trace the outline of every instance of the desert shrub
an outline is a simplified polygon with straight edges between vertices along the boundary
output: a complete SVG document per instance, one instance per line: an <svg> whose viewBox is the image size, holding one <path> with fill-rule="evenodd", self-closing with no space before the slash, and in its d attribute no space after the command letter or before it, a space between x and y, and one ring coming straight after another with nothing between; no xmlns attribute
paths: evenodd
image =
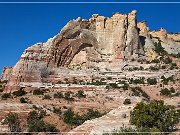
<svg viewBox="0 0 180 135"><path fill-rule="evenodd" d="M167 78L163 76L161 76L162 82L164 85L168 85L168 83L169 81L174 82L174 80L173 76L171 76Z"/></svg>
<svg viewBox="0 0 180 135"><path fill-rule="evenodd" d="M155 48L155 52L162 56L167 54L167 53L162 46L160 41L157 42L159 43L155 42L154 44Z"/></svg>
<svg viewBox="0 0 180 135"><path fill-rule="evenodd" d="M78 82L76 78L74 76L73 79L72 84L78 84Z"/></svg>
<svg viewBox="0 0 180 135"><path fill-rule="evenodd" d="M152 63L159 63L161 61L159 59L155 59L150 62Z"/></svg>
<svg viewBox="0 0 180 135"><path fill-rule="evenodd" d="M36 121L36 120L40 120L46 116L46 111L45 111L41 109L37 109L35 112L35 110L28 113L27 124L29 124Z"/></svg>
<svg viewBox="0 0 180 135"><path fill-rule="evenodd" d="M3 90L4 89L0 88L0 92L3 92Z"/></svg>
<svg viewBox="0 0 180 135"><path fill-rule="evenodd" d="M116 83L109 83L109 86L112 88L119 88L118 84Z"/></svg>
<svg viewBox="0 0 180 135"><path fill-rule="evenodd" d="M52 97L48 94L44 95L43 99L45 99L50 100L51 98Z"/></svg>
<svg viewBox="0 0 180 135"><path fill-rule="evenodd" d="M1 83L0 86L0 92L3 92L3 87Z"/></svg>
<svg viewBox="0 0 180 135"><path fill-rule="evenodd" d="M131 104L131 100L127 98L126 98L123 103L125 105Z"/></svg>
<svg viewBox="0 0 180 135"><path fill-rule="evenodd" d="M20 97L20 102L23 103L28 103L28 99L23 97L21 99Z"/></svg>
<svg viewBox="0 0 180 135"><path fill-rule="evenodd" d="M160 69L158 67L150 66L149 69L153 71L158 71Z"/></svg>
<svg viewBox="0 0 180 135"><path fill-rule="evenodd" d="M64 96L65 101L66 100L73 101L74 100L73 96L73 92L69 91L65 93Z"/></svg>
<svg viewBox="0 0 180 135"><path fill-rule="evenodd" d="M75 114L71 109L68 109L68 110L64 112L63 117L63 121L68 124L73 125L73 122Z"/></svg>
<svg viewBox="0 0 180 135"><path fill-rule="evenodd" d="M123 86L120 87L124 89L122 90L128 90L129 86L129 84L125 83L124 82Z"/></svg>
<svg viewBox="0 0 180 135"><path fill-rule="evenodd" d="M60 116L62 113L61 108L59 108L53 107L53 113L55 113Z"/></svg>
<svg viewBox="0 0 180 135"><path fill-rule="evenodd" d="M134 79L132 78L130 79L130 83L137 84L144 84L144 82L145 78L143 77L142 77L138 79Z"/></svg>
<svg viewBox="0 0 180 135"><path fill-rule="evenodd" d="M171 96L171 93L169 89L168 88L164 88L160 90L160 95L167 96Z"/></svg>
<svg viewBox="0 0 180 135"><path fill-rule="evenodd" d="M148 128L152 129L153 128L158 129L162 132L172 132L175 126L179 121L180 114L179 111L176 110L174 106L169 105L165 105L163 101L158 101L154 100L147 104L146 104L142 102L137 104L133 110L130 114L130 123L135 125L138 128Z"/></svg>
<svg viewBox="0 0 180 135"><path fill-rule="evenodd" d="M82 116L84 120L85 118L85 122L87 120L89 120L100 117L106 113L102 113L97 110L89 109L88 109L87 113Z"/></svg>
<svg viewBox="0 0 180 135"><path fill-rule="evenodd" d="M132 87L131 90L133 92L132 95L135 96L140 96L140 90L139 92L140 87Z"/></svg>
<svg viewBox="0 0 180 135"><path fill-rule="evenodd" d="M40 121L37 121L34 123L29 124L28 127L28 131L31 132L58 132L58 131L55 126L55 125L47 123L42 120L38 120Z"/></svg>
<svg viewBox="0 0 180 135"><path fill-rule="evenodd" d="M23 96L27 94L27 92L22 89L21 89L17 91L15 91L12 93L13 95L18 97L19 96Z"/></svg>
<svg viewBox="0 0 180 135"><path fill-rule="evenodd" d="M160 91L160 95L172 97L175 96L179 96L180 94L179 92L175 93L176 92L174 88L172 86L170 89L166 88L162 88Z"/></svg>
<svg viewBox="0 0 180 135"><path fill-rule="evenodd" d="M102 85L106 85L106 82L103 82L100 80L101 81L98 80L94 81L90 84L98 86Z"/></svg>
<svg viewBox="0 0 180 135"><path fill-rule="evenodd" d="M85 98L86 96L84 93L84 91L80 90L76 93L76 96L79 98Z"/></svg>
<svg viewBox="0 0 180 135"><path fill-rule="evenodd" d="M54 93L54 98L63 98L64 97L62 92L58 92Z"/></svg>
<svg viewBox="0 0 180 135"><path fill-rule="evenodd" d="M172 87L171 86L170 91L171 93L175 93L176 92L174 88Z"/></svg>
<svg viewBox="0 0 180 135"><path fill-rule="evenodd" d="M8 80L4 80L0 83L7 84L8 82Z"/></svg>
<svg viewBox="0 0 180 135"><path fill-rule="evenodd" d="M149 85L156 85L157 83L157 82L156 78L151 78L153 79L149 78L148 77L147 82Z"/></svg>
<svg viewBox="0 0 180 135"><path fill-rule="evenodd" d="M112 77L107 77L108 80L112 80Z"/></svg>
<svg viewBox="0 0 180 135"><path fill-rule="evenodd" d="M133 70L139 70L139 68L137 67L133 67Z"/></svg>
<svg viewBox="0 0 180 135"><path fill-rule="evenodd" d="M177 69L178 69L177 64L175 63L171 63L170 68L170 70Z"/></svg>
<svg viewBox="0 0 180 135"><path fill-rule="evenodd" d="M43 95L44 93L44 91L39 89L35 89L33 92L33 95Z"/></svg>
<svg viewBox="0 0 180 135"><path fill-rule="evenodd" d="M170 57L166 56L167 57L163 57L162 60L165 64L169 64L172 63L172 59Z"/></svg>
<svg viewBox="0 0 180 135"><path fill-rule="evenodd" d="M9 93L3 93L1 97L2 99L6 100L7 98L11 98L11 94Z"/></svg>
<svg viewBox="0 0 180 135"><path fill-rule="evenodd" d="M43 110L39 110L37 111L33 111L29 112L27 120L27 125L29 133L30 132L56 132L58 131L54 125L52 124L51 124L44 122L42 118L45 116L46 116L46 112Z"/></svg>
<svg viewBox="0 0 180 135"><path fill-rule="evenodd" d="M142 96L147 99L150 99L149 95L144 91L143 91L141 87L132 87L131 90L133 92L132 95L135 96Z"/></svg>
<svg viewBox="0 0 180 135"><path fill-rule="evenodd" d="M108 86L107 84L105 88L109 90L110 88L109 84Z"/></svg>
<svg viewBox="0 0 180 135"><path fill-rule="evenodd" d="M15 113L10 112L10 113L7 114L3 123L3 124L7 124L10 131L13 132L20 132L21 131L20 124L20 120L17 114Z"/></svg>
<svg viewBox="0 0 180 135"><path fill-rule="evenodd" d="M98 111L99 110L88 109L87 113L86 113L82 115L77 114L75 113L70 109L68 109L68 110L64 112L63 117L63 121L68 124L73 125L79 125L88 120L89 120L100 117L105 114Z"/></svg>
<svg viewBox="0 0 180 135"><path fill-rule="evenodd" d="M166 65L162 65L161 68L162 69L166 69Z"/></svg>

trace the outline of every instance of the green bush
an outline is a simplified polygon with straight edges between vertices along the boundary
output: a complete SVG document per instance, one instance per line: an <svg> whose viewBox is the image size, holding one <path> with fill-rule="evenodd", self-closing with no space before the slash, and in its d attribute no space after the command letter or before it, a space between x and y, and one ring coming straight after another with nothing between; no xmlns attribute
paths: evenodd
<svg viewBox="0 0 180 135"><path fill-rule="evenodd" d="M171 86L170 91L171 93L175 93L176 92L174 88L172 87Z"/></svg>
<svg viewBox="0 0 180 135"><path fill-rule="evenodd" d="M73 96L73 92L69 91L65 93L64 96L65 101L66 100L73 101L74 100Z"/></svg>
<svg viewBox="0 0 180 135"><path fill-rule="evenodd" d="M33 111L29 112L28 116L27 121L28 132L58 132L58 131L54 125L52 124L51 124L44 122L42 118L45 116L46 116L46 112L43 110L39 110L37 111Z"/></svg>
<svg viewBox="0 0 180 135"><path fill-rule="evenodd" d="M62 113L61 108L59 108L53 107L53 113L55 113L60 116Z"/></svg>
<svg viewBox="0 0 180 135"><path fill-rule="evenodd" d="M8 82L8 80L4 80L0 83L7 84Z"/></svg>
<svg viewBox="0 0 180 135"><path fill-rule="evenodd" d="M167 96L171 96L171 93L169 89L167 88L162 89L160 91L160 95Z"/></svg>
<svg viewBox="0 0 180 135"><path fill-rule="evenodd" d="M169 132L173 131L174 127L179 121L180 114L179 111L176 110L174 106L169 105L165 105L163 101L158 101L154 100L147 104L146 104L142 102L137 104L133 110L130 114L130 123L135 125L138 128L148 128L152 129L153 128L158 129L162 132Z"/></svg>
<svg viewBox="0 0 180 135"><path fill-rule="evenodd" d="M119 88L118 84L116 83L109 83L109 86L112 88Z"/></svg>
<svg viewBox="0 0 180 135"><path fill-rule="evenodd" d="M168 84L169 81L174 82L174 80L173 76L167 78L163 76L160 78L162 79L162 83L165 85L169 85Z"/></svg>
<svg viewBox="0 0 180 135"><path fill-rule="evenodd" d="M23 103L28 103L28 99L23 97L21 99L20 97L20 102Z"/></svg>
<svg viewBox="0 0 180 135"><path fill-rule="evenodd" d="M110 86L109 85L105 85L107 86L104 88L109 90L110 88Z"/></svg>
<svg viewBox="0 0 180 135"><path fill-rule="evenodd" d="M70 109L68 109L68 110L64 112L63 117L63 121L68 124L73 125L80 125L86 121L89 120L100 117L105 114L103 113L102 113L96 110L90 109L88 109L87 113L86 113L82 115L76 114Z"/></svg>
<svg viewBox="0 0 180 135"><path fill-rule="evenodd" d="M169 64L172 63L172 59L167 56L168 57L162 58L162 60L165 64Z"/></svg>
<svg viewBox="0 0 180 135"><path fill-rule="evenodd" d="M150 66L149 69L153 71L158 71L160 69L158 67Z"/></svg>
<svg viewBox="0 0 180 135"><path fill-rule="evenodd" d="M76 96L79 98L86 98L86 94L85 96L84 91L80 90L76 93Z"/></svg>
<svg viewBox="0 0 180 135"><path fill-rule="evenodd" d="M94 119L100 117L106 113L102 113L97 110L89 109L88 109L87 113L83 115L82 114L82 119L83 117L84 121Z"/></svg>
<svg viewBox="0 0 180 135"><path fill-rule="evenodd" d="M100 80L101 81L97 80L95 81L94 81L90 84L93 85L99 86L102 85L106 85L106 82L103 82Z"/></svg>
<svg viewBox="0 0 180 135"><path fill-rule="evenodd" d="M44 93L44 91L39 89L37 89L33 91L33 95L43 95Z"/></svg>
<svg viewBox="0 0 180 135"><path fill-rule="evenodd" d="M158 44L156 41L154 44L155 48L155 52L162 56L166 55L167 53L164 49L161 44L161 41L158 41Z"/></svg>
<svg viewBox="0 0 180 135"><path fill-rule="evenodd" d="M21 130L20 125L20 121L19 116L15 113L10 112L10 113L7 114L3 123L3 124L7 124L10 131L13 132L20 132Z"/></svg>
<svg viewBox="0 0 180 135"><path fill-rule="evenodd" d="M112 80L112 77L107 77L107 80Z"/></svg>
<svg viewBox="0 0 180 135"><path fill-rule="evenodd" d="M0 88L0 92L3 92L3 88Z"/></svg>
<svg viewBox="0 0 180 135"><path fill-rule="evenodd" d="M27 92L22 89L21 89L17 91L15 91L12 93L13 95L18 97L19 96L23 96L27 94Z"/></svg>
<svg viewBox="0 0 180 135"><path fill-rule="evenodd" d="M157 82L156 78L150 79L152 78L148 78L147 81L148 84L151 85L156 85L157 83Z"/></svg>
<svg viewBox="0 0 180 135"><path fill-rule="evenodd" d="M64 112L63 117L63 121L68 124L73 125L73 122L75 114L71 109L68 109L68 110Z"/></svg>
<svg viewBox="0 0 180 135"><path fill-rule="evenodd" d="M141 87L132 87L131 90L133 92L132 95L135 96L143 96L145 98L149 100L150 98L148 94L144 91L143 91Z"/></svg>
<svg viewBox="0 0 180 135"><path fill-rule="evenodd" d="M132 78L130 79L130 83L135 84L144 84L144 82L145 78L143 77L142 77L138 79L134 79Z"/></svg>
<svg viewBox="0 0 180 135"><path fill-rule="evenodd" d="M176 63L171 63L170 69L173 70L174 69L178 69L178 67Z"/></svg>
<svg viewBox="0 0 180 135"><path fill-rule="evenodd" d="M61 92L58 92L54 93L54 98L64 98L63 93Z"/></svg>
<svg viewBox="0 0 180 135"><path fill-rule="evenodd" d="M132 87L131 90L133 92L132 95L135 96L140 96L140 91L138 90L142 88L138 87Z"/></svg>
<svg viewBox="0 0 180 135"><path fill-rule="evenodd" d="M159 59L155 59L150 62L152 63L159 63L161 61Z"/></svg>
<svg viewBox="0 0 180 135"><path fill-rule="evenodd" d="M58 132L58 131L54 125L52 124L46 123L42 120L38 120L40 121L36 121L35 123L30 123L32 124L28 125L28 131L31 132Z"/></svg>
<svg viewBox="0 0 180 135"><path fill-rule="evenodd" d="M128 90L129 86L130 85L126 83L125 82L123 86L120 87L124 89L122 90Z"/></svg>
<svg viewBox="0 0 180 135"><path fill-rule="evenodd" d="M126 98L123 103L125 105L131 104L131 103L130 99Z"/></svg>
<svg viewBox="0 0 180 135"><path fill-rule="evenodd" d="M1 97L2 99L6 100L7 98L11 98L11 94L9 93L3 93Z"/></svg>

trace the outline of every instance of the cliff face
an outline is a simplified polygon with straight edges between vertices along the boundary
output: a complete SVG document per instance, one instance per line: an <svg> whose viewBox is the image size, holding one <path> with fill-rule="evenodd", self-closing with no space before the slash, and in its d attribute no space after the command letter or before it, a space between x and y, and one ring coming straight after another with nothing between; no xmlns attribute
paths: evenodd
<svg viewBox="0 0 180 135"><path fill-rule="evenodd" d="M9 79L9 77L11 74L13 67L4 67L2 72L1 81L5 81Z"/></svg>
<svg viewBox="0 0 180 135"><path fill-rule="evenodd" d="M14 67L8 84L9 89L12 85L12 89L16 89L20 82L41 82L50 75L53 74L52 71L55 72L62 67L66 68L91 69L104 70L102 69L117 70L121 70L123 65L123 61L129 61L132 59L138 60L137 59L141 58L144 54L143 48L140 41L137 27L136 16L136 11L132 11L131 13L127 14L122 14L118 13L114 14L111 18L106 18L106 17L95 14L88 20L82 20L80 17L67 23L58 35L50 39L45 43L39 43L32 46L25 50L20 59Z"/></svg>
<svg viewBox="0 0 180 135"><path fill-rule="evenodd" d="M150 61L157 57L157 55L154 51L154 43L157 39L161 40L162 45L168 53L176 53L180 52L179 42L179 34L167 34L166 30L162 29L159 31L153 31L151 32L147 26L145 21L137 23L136 18L136 12L135 10L128 14L115 13L112 17L108 18L97 14L93 14L91 18L87 20L79 18L69 21L64 27L57 35L50 39L45 43L38 43L26 49L17 63L13 68L7 87L8 90L13 90L18 89L20 83L25 82L51 82L54 80L51 78L61 78L64 71L63 69L83 70L110 71L119 71L129 62L133 61L137 61L140 59L146 59Z"/></svg>

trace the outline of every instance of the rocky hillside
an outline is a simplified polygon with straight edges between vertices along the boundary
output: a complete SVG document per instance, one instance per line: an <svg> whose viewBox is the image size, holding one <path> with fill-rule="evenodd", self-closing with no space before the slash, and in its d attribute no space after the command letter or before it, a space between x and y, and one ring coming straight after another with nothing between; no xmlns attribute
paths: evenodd
<svg viewBox="0 0 180 135"><path fill-rule="evenodd" d="M79 18L69 21L58 34L44 43L38 43L26 49L19 60L14 67L4 67L0 84L0 114L2 114L0 118L0 132L11 131L7 124L3 124L9 112L17 113L19 117L16 117L20 124L16 131L21 129L22 132L30 131L35 132L55 132L59 131L63 134L76 134L80 133L85 134L98 134L102 135L103 133L112 132L124 126L135 127L132 122L129 122L131 115L130 113L139 102L149 103L153 100L163 100L165 104L172 105L175 110L180 108L180 42L180 34L176 33L168 33L162 28L158 31L150 31L145 21L141 22L137 22L136 15L136 11L132 11L131 13L125 14L116 13L110 18L94 14L88 20ZM180 130L176 121L176 131Z"/></svg>
<svg viewBox="0 0 180 135"><path fill-rule="evenodd" d="M176 54L180 52L179 34L168 34L163 28L159 31L149 31L149 29L146 25L146 21L137 23L136 16L136 11L132 11L132 12L128 14L124 14L116 13L110 18L105 17L97 14L93 14L89 20L85 19L78 18L74 20L69 21L60 32L60 33L55 36L51 38L45 43L38 43L26 49L17 63L13 68L12 72L7 68L3 73L2 81L6 75L11 72L8 83L7 90L15 90L19 89L21 81L22 83L30 82L34 83L47 82L52 82L57 80L51 79L57 77L60 72L63 73L62 68L68 69L106 71L110 71L114 72L119 71L126 65L132 61L139 61L145 59L150 61L156 58L157 54L153 51L154 47L154 42L161 41L164 48L170 53L176 53Z"/></svg>

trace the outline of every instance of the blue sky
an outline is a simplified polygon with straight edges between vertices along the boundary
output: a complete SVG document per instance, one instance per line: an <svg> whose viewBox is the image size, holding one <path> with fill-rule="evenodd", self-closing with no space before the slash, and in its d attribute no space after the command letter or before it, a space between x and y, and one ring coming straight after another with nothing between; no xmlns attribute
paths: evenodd
<svg viewBox="0 0 180 135"><path fill-rule="evenodd" d="M148 25L151 30L156 30L161 28L161 27L165 28L169 32L180 32L180 19L179 15L180 11L180 4L0 4L0 66L0 73L2 70L3 66L14 66L18 60L25 49L30 46L38 42L45 42L48 38L52 37L57 34L64 25L71 19L75 19L79 16L83 18L90 18L93 13L97 13L109 17L111 16L113 12L127 13L135 9L138 11L137 16L138 21L146 20ZM38 0L41 1L46 1L44 0ZM71 1L76 1L74 0L68 0ZM23 1L19 0L17 1ZM92 0L90 1L96 1ZM164 0L162 1L168 1ZM175 0L173 1L179 1Z"/></svg>

